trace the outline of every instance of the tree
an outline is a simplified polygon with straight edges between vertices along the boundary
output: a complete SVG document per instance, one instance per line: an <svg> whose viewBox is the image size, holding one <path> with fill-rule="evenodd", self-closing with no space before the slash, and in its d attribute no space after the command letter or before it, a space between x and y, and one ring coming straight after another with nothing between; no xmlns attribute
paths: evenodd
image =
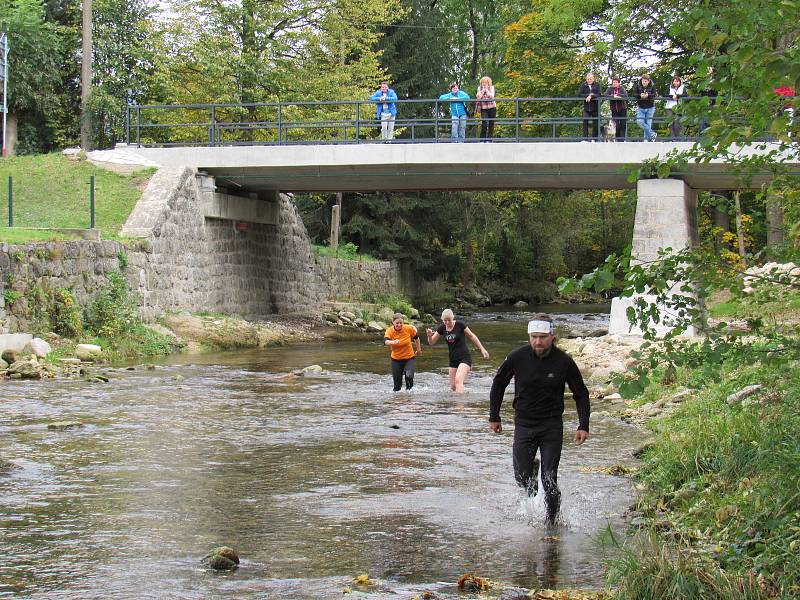
<svg viewBox="0 0 800 600"><path fill-rule="evenodd" d="M36 130L46 118L47 111L52 107L58 81L59 60L62 48L58 28L45 21L45 12L42 0L0 0L0 30L7 31L10 47L8 92L9 96L8 135L6 146L9 154L14 154L19 134L24 139L23 152L37 149Z"/></svg>

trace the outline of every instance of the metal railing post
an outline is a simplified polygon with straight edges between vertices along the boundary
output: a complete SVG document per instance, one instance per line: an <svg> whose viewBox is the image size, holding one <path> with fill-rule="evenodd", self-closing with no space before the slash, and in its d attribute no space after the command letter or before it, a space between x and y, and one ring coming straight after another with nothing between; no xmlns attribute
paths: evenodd
<svg viewBox="0 0 800 600"><path fill-rule="evenodd" d="M141 138L141 107L137 105L137 120L136 129L137 133L136 138L137 136L136 142L138 148L141 144L140 140Z"/></svg>
<svg viewBox="0 0 800 600"><path fill-rule="evenodd" d="M13 228L13 182L12 177L10 174L8 177L8 226Z"/></svg>
<svg viewBox="0 0 800 600"><path fill-rule="evenodd" d="M212 104L211 108L210 121L209 138L209 142L211 146L216 146L216 106Z"/></svg>
<svg viewBox="0 0 800 600"><path fill-rule="evenodd" d="M515 136L516 142L520 142L520 121L519 100L517 97L515 100L515 123L516 131Z"/></svg>
<svg viewBox="0 0 800 600"><path fill-rule="evenodd" d="M131 107L128 103L126 113L126 145L130 145L130 129L131 111Z"/></svg>
<svg viewBox="0 0 800 600"><path fill-rule="evenodd" d="M438 142L439 136L439 102L437 99L435 103L434 128L435 126L434 133L434 138L436 142Z"/></svg>
<svg viewBox="0 0 800 600"><path fill-rule="evenodd" d="M278 145L281 145L282 141L283 132L282 131L282 104L283 103L279 102L277 108L278 111L277 116L277 131Z"/></svg>
<svg viewBox="0 0 800 600"><path fill-rule="evenodd" d="M355 131L356 139L356 143L360 145L360 123L361 119L360 110L360 102L356 102L356 126Z"/></svg>
<svg viewBox="0 0 800 600"><path fill-rule="evenodd" d="M90 229L95 229L95 176L91 174L90 179Z"/></svg>

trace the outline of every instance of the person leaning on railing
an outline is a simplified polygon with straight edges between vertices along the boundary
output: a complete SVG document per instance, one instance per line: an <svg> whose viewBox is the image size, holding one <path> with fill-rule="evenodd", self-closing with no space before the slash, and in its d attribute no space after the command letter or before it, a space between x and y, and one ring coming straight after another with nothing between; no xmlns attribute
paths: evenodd
<svg viewBox="0 0 800 600"><path fill-rule="evenodd" d="M649 74L643 73L635 83L630 93L637 100L637 110L636 121L643 131L644 141L655 141L657 134L652 129L652 124L655 112L655 101L657 93L651 79Z"/></svg>
<svg viewBox="0 0 800 600"><path fill-rule="evenodd" d="M628 93L621 85L620 77L614 76L612 79L612 85L607 88L604 95L610 98L609 103L612 117L615 127L615 139L623 142L626 136L627 124L627 111Z"/></svg>
<svg viewBox="0 0 800 600"><path fill-rule="evenodd" d="M396 102L398 98L395 91L388 86L388 82L385 81L380 83L380 87L370 98L370 100L378 103L376 109L376 118L381 124L381 139L385 142L392 140L393 136L395 120L397 112Z"/></svg>
<svg viewBox="0 0 800 600"><path fill-rule="evenodd" d="M467 119L468 119L467 101L471 98L466 92L459 90L459 86L456 82L452 82L450 86L450 92L443 94L439 97L439 101L446 101L449 103L451 115L451 141L458 142L462 142L465 140Z"/></svg>
<svg viewBox="0 0 800 600"><path fill-rule="evenodd" d="M583 99L583 109L582 133L584 139L588 138L588 128L590 121L592 126L592 140L597 139L599 131L599 105L600 89L599 84L595 81L595 77L594 73L590 72L586 74L585 82L580 85L577 96Z"/></svg>
<svg viewBox="0 0 800 600"><path fill-rule="evenodd" d="M672 81L667 93L667 99L664 106L668 113L670 121L669 127L671 139L681 138L682 130L678 108L680 99L686 95L685 85L680 77L675 76Z"/></svg>
<svg viewBox="0 0 800 600"><path fill-rule="evenodd" d="M477 104L477 109L481 114L481 120L480 139L487 142L493 138L495 121L497 110L497 105L494 100L495 96L495 90L490 77L485 76L480 79L479 87L476 94Z"/></svg>

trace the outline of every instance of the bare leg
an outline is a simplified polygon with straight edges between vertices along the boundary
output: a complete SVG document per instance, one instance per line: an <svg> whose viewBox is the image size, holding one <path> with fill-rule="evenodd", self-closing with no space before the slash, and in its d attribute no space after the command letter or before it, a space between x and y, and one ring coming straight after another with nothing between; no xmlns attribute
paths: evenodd
<svg viewBox="0 0 800 600"><path fill-rule="evenodd" d="M464 393L464 383L467 376L471 369L471 367L464 363L460 363L457 369L451 369L451 372L455 370L455 380L454 385L456 386L452 389L457 393Z"/></svg>

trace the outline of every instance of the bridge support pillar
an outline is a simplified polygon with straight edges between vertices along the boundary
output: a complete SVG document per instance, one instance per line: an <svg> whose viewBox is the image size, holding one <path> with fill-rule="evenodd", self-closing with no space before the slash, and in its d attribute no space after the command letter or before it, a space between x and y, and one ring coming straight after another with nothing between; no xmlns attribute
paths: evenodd
<svg viewBox="0 0 800 600"><path fill-rule="evenodd" d="M637 201L632 246L632 258L634 262L643 262L657 259L659 250L669 247L677 251L696 244L698 240L697 217L697 193L683 181L674 179L649 179L639 181L637 185ZM609 334L641 334L639 327L632 327L627 318L626 309L632 305L638 296L624 298L616 298L612 300ZM661 322L655 327L659 335L664 335L670 328ZM651 300L652 296L643 295L646 300ZM694 335L695 331L688 331L687 335Z"/></svg>

